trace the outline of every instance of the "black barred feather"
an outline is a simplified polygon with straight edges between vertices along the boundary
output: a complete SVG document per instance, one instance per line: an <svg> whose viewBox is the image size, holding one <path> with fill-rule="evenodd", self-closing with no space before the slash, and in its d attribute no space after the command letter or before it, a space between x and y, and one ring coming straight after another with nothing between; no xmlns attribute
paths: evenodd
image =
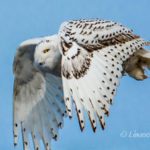
<svg viewBox="0 0 150 150"><path fill-rule="evenodd" d="M94 133L95 132L99 123L104 131L106 126L105 117L109 116L111 106L113 102L122 76L126 73L137 80L143 80L147 78L145 74L145 68L150 69L150 52L147 51L142 47L150 45L150 43L145 41L141 38L133 33L133 31L118 23L111 21L95 19L91 20L75 20L62 23L62 24L57 35L55 35L28 40L21 44L16 54L14 61L14 73L15 77L14 86L14 131L14 145L16 146L18 142L19 132L21 128L24 150L29 150L29 135L31 135L35 150L40 150L40 141L42 141L46 150L51 150L51 140L57 140L59 135L58 130L63 127L63 117L67 115L72 119L73 106L75 106L80 128L82 132L85 127L85 119L84 112L88 113L89 120Z"/></svg>
<svg viewBox="0 0 150 150"><path fill-rule="evenodd" d="M94 132L96 131L96 115L100 122L102 129L105 129L105 124L104 117L109 115L109 108L112 103L118 87L120 79L122 76L124 71L128 72L130 76L132 74L127 71L132 69L128 67L130 63L126 63L130 58L134 58L133 55L137 52L139 52L142 47L148 43L138 36L133 34L131 30L125 27L120 24L110 21L98 20L77 20L73 21L69 21L62 24L60 28L59 35L65 44L61 44L61 49L63 54L62 61L62 76L64 88L64 96L69 100L65 103L71 110L71 96L75 103L80 103L87 112ZM81 122L78 112L79 106L75 104L79 122ZM68 95L68 93L71 88L72 92ZM68 42L68 47L63 45L67 45ZM142 75L144 72L142 69Z"/></svg>

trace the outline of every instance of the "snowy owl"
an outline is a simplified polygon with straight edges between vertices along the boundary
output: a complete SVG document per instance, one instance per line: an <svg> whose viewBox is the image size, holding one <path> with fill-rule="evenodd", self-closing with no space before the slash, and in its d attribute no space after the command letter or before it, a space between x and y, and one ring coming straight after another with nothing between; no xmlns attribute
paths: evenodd
<svg viewBox="0 0 150 150"><path fill-rule="evenodd" d="M123 75L127 74L137 80L143 80L147 78L144 72L145 68L150 68L150 52L147 51L142 47L150 45L150 43L145 41L141 38L133 33L133 31L120 24L115 22L95 19L96 20L75 20L64 22L60 27L58 34L50 36L27 40L20 45L16 53L14 60L13 69L15 78L14 83L14 145L17 145L19 129L22 131L24 150L29 150L29 143L28 136L31 135L35 150L40 150L40 140L42 140L46 150L51 149L51 140L53 139L57 140L58 136L58 130L63 127L63 122L65 115L72 119L72 113L73 109L75 107L81 131L85 128L85 121L84 112L88 114L92 129L95 133L98 123L98 119L103 130L105 127L105 122L104 118L109 115L109 110L114 98L119 81Z"/></svg>

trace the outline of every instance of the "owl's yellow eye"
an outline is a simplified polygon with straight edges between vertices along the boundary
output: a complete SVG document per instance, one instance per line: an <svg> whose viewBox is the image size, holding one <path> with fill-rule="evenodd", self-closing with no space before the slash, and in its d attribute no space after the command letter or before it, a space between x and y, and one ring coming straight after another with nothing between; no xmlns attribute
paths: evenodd
<svg viewBox="0 0 150 150"><path fill-rule="evenodd" d="M46 53L51 49L46 49L42 51L44 52L42 53Z"/></svg>

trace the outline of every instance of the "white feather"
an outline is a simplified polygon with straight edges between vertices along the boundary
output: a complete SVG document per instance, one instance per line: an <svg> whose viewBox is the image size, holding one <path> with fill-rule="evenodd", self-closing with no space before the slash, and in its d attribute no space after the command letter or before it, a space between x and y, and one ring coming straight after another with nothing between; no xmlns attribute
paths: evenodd
<svg viewBox="0 0 150 150"><path fill-rule="evenodd" d="M67 108L72 109L72 103L71 99L72 97L76 105L76 110L84 108L90 115L90 119L94 132L96 129L96 121L95 114L97 114L103 129L105 126L104 115L109 113L109 109L112 102L116 93L117 87L119 85L119 81L122 76L123 66L124 61L128 59L136 50L143 46L145 42L141 39L134 39L125 43L107 46L103 48L92 52L88 52L85 47L91 44L94 44L94 46L98 46L97 40L103 41L109 39L111 33L111 39L121 34L130 34L131 30L128 29L119 24L110 21L106 21L92 20L90 21L82 20L80 21L72 21L66 22L61 25L59 32L59 36L66 42L71 45L69 49L65 53L62 58L62 74L64 94L65 99L70 99L67 101L65 101ZM85 72L82 72L82 68L88 66L85 65L86 59L90 59L90 63L89 66ZM63 55L63 46L60 51ZM82 74L80 77L80 73ZM69 111L72 112L72 110ZM80 117L79 120L80 123Z"/></svg>

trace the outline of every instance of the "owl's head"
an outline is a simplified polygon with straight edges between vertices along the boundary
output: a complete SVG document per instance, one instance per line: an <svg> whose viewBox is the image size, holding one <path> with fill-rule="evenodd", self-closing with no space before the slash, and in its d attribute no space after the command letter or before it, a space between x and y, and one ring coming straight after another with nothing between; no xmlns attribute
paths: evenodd
<svg viewBox="0 0 150 150"><path fill-rule="evenodd" d="M59 40L57 35L52 35L54 36L46 37L36 46L34 56L34 63L35 67L41 70L45 70L50 69L48 70L53 70L58 63L60 62L61 54L60 54L58 45Z"/></svg>

